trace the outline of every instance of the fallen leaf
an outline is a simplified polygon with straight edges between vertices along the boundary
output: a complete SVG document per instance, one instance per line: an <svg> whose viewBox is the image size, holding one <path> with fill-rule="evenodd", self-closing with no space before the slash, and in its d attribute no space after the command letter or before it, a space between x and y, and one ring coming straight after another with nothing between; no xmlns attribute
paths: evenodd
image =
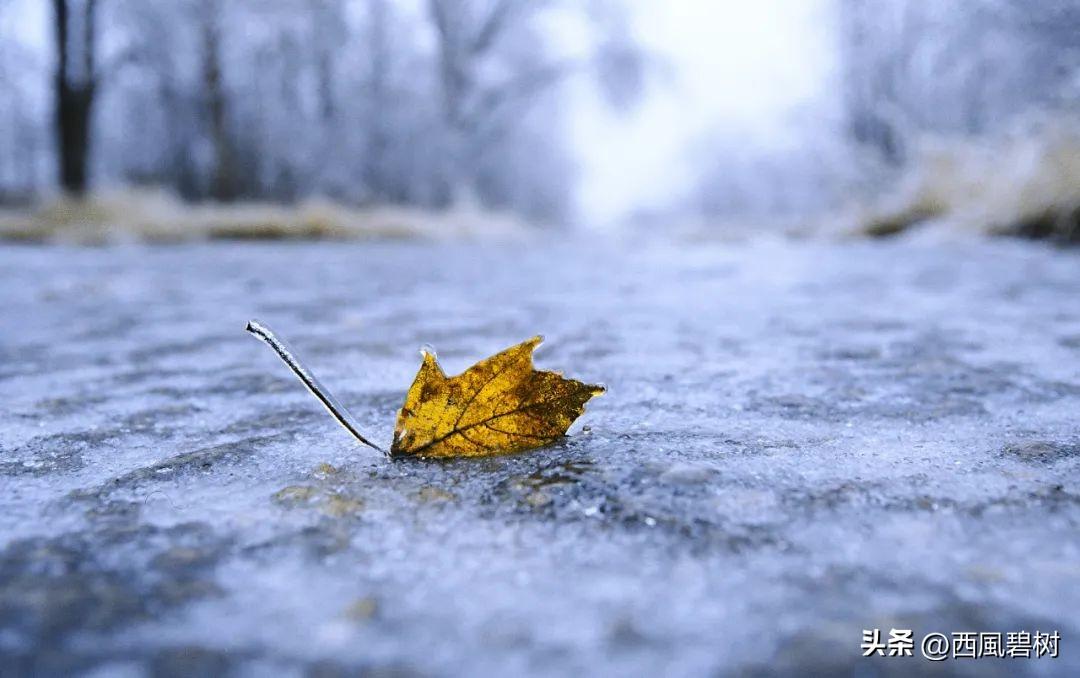
<svg viewBox="0 0 1080 678"><path fill-rule="evenodd" d="M411 456L436 457L479 456L530 449L549 444L564 435L569 427L583 412L586 401L604 392L604 387L566 378L555 372L534 370L532 352L543 339L537 336L479 362L455 377L447 377L431 352L424 352L423 362L398 415L390 453L392 457Z"/></svg>
<svg viewBox="0 0 1080 678"><path fill-rule="evenodd" d="M556 372L534 370L532 353L543 339L537 336L479 362L457 376L447 378L432 352L424 352L422 364L397 417L392 445L388 453L391 458L414 457L434 458L483 456L527 450L549 444L564 436L569 427L584 411L584 406L591 398L604 393L605 387L566 378ZM253 320L246 329L268 344L327 409L335 419L363 444L382 450L362 435L354 417L335 399L287 345L265 326Z"/></svg>

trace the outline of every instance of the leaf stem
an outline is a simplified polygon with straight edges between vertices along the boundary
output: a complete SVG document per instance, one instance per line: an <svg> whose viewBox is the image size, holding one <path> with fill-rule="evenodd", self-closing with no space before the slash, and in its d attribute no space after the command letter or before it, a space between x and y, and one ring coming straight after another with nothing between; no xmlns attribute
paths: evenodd
<svg viewBox="0 0 1080 678"><path fill-rule="evenodd" d="M284 340L280 339L270 328L253 319L248 323L246 330L269 345L315 397L322 403L333 417L360 442L389 456L387 452L371 442L361 434L355 419L299 359Z"/></svg>

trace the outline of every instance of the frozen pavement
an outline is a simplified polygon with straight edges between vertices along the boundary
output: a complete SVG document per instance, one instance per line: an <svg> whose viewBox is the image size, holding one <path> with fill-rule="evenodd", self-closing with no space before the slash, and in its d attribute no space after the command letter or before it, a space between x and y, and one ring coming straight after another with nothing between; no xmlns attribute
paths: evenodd
<svg viewBox="0 0 1080 678"><path fill-rule="evenodd" d="M908 243L621 246L585 241L557 245L239 244L81 249L0 246L0 674L183 675L475 675L682 675L784 673L1080 675L1080 253L1009 241L934 247ZM434 345L449 373L538 332L547 335L537 363L608 387L562 445L515 456L444 463L386 461L348 436L244 325L256 316L285 336L377 441L385 444L424 343ZM949 660L861 658L862 629L933 631L1061 631L1060 658Z"/></svg>

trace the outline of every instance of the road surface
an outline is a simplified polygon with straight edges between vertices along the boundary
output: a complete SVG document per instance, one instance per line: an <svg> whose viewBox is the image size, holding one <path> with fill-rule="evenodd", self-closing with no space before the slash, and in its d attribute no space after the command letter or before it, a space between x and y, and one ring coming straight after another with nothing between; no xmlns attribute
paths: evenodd
<svg viewBox="0 0 1080 678"><path fill-rule="evenodd" d="M519 244L285 243L86 248L0 246L0 664L16 673L115 675L346 675L359 669L379 675L684 675L828 672L895 676L927 671L976 675L1080 675L1080 253L1015 241L933 245L910 242L678 244L541 241ZM378 443L386 444L424 343L432 345L449 373L537 333L546 335L537 363L607 387L563 443L529 454L453 462L389 462L349 438L267 348L243 331L254 316L284 335ZM1059 658L949 660L861 657L863 629L930 631L1060 631Z"/></svg>

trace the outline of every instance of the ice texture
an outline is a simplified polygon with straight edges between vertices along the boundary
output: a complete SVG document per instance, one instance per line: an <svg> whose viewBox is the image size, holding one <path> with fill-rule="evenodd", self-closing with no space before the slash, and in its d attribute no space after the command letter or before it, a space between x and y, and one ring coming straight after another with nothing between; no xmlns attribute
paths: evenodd
<svg viewBox="0 0 1080 678"><path fill-rule="evenodd" d="M190 675L564 675L856 674L1080 675L1080 253L1013 241L931 245L912 242L669 244L572 239L559 244L287 243L73 249L0 246L0 665L17 674ZM434 345L448 374L537 333L546 335L536 363L608 387L563 443L529 453L480 460L389 462L348 435L266 347L243 331L257 317L285 337L377 443L385 445L424 344ZM861 658L861 632L869 628L950 631L1060 630L1059 659L925 661Z"/></svg>

